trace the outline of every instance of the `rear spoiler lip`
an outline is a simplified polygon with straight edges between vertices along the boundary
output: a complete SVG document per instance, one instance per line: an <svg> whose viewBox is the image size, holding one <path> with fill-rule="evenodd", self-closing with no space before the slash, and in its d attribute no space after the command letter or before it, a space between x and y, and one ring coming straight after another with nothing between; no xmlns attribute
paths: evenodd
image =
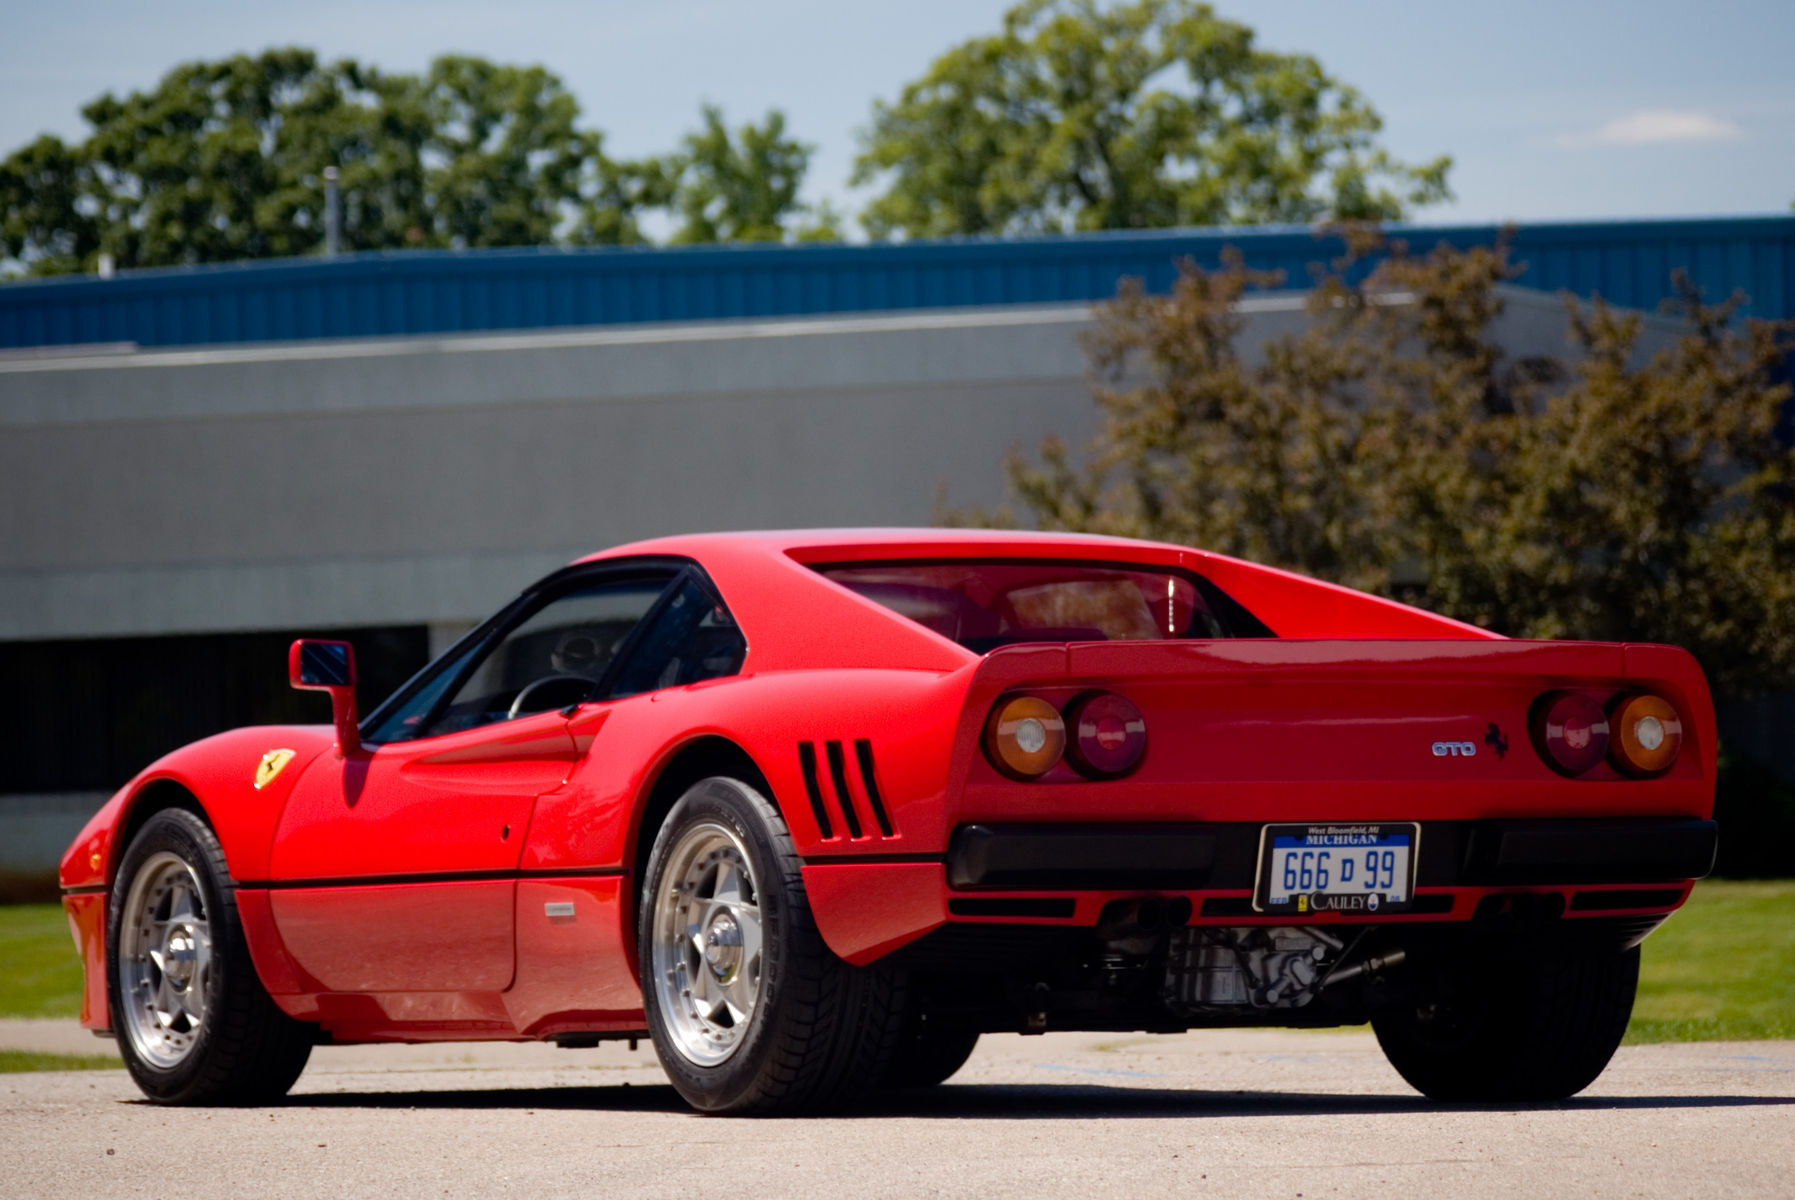
<svg viewBox="0 0 1795 1200"><path fill-rule="evenodd" d="M976 672L981 682L1085 676L1154 678L1296 672L1333 676L1363 672L1378 677L1472 673L1481 676L1532 676L1563 679L1673 676L1682 679L1702 677L1692 657L1676 647L1637 644L1528 640L1281 638L1019 644L997 648L986 655Z"/></svg>

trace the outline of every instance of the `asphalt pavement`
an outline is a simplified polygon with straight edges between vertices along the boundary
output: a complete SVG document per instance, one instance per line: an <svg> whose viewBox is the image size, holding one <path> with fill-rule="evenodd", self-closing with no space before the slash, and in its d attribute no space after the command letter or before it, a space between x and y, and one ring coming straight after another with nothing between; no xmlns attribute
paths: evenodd
<svg viewBox="0 0 1795 1200"><path fill-rule="evenodd" d="M1388 1068L1370 1034L1231 1031L1166 1036L988 1036L966 1068L943 1088L887 1097L849 1113L804 1119L750 1120L697 1117L684 1110L645 1046L563 1051L547 1045L322 1047L285 1105L258 1109L175 1110L145 1104L123 1070L0 1075L0 1196L179 1197L441 1196L770 1198L775 1197L1084 1197L1549 1197L1788 1197L1795 1194L1795 1042L1680 1044L1624 1048L1591 1090L1564 1104L1528 1107L1438 1106L1419 1098ZM0 1022L0 1044L91 1053L106 1047L64 1024Z"/></svg>

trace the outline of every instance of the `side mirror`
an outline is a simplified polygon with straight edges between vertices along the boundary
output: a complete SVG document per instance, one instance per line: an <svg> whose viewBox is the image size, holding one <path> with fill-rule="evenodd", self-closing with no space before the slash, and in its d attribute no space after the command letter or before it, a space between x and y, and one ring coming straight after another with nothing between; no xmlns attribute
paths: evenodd
<svg viewBox="0 0 1795 1200"><path fill-rule="evenodd" d="M355 692L356 672L353 648L348 642L300 638L291 644L288 663L290 683L295 689L327 692L331 696L338 756L343 757L361 749Z"/></svg>

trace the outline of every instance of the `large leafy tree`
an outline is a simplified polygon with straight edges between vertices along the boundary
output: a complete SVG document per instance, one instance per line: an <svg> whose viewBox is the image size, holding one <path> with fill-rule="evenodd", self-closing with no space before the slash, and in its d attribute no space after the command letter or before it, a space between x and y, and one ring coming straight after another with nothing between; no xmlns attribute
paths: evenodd
<svg viewBox="0 0 1795 1200"><path fill-rule="evenodd" d="M782 112L770 111L760 124L748 123L731 133L718 106L705 105L701 112L702 128L687 136L680 152L663 161L672 210L682 222L672 238L677 243L785 240L788 236L815 237L833 234L832 219L825 211L820 222L804 220L811 211L797 198L814 148L788 135Z"/></svg>
<svg viewBox="0 0 1795 1200"><path fill-rule="evenodd" d="M438 57L423 75L388 73L348 60L326 63L306 49L282 49L175 67L152 90L99 97L82 110L92 132L76 145L46 135L0 162L0 256L41 274L93 269L103 252L124 268L307 254L322 247L326 166L339 169L343 249L630 243L644 240L639 218L646 210L677 205L689 240L782 237L808 160L808 148L790 138L777 111L733 140L712 109L680 155L623 162L606 155L601 133L580 128L578 103L556 76L541 67L505 65L467 56Z"/></svg>
<svg viewBox="0 0 1795 1200"><path fill-rule="evenodd" d="M1154 227L1399 217L1415 206L1447 198L1447 157L1414 167L1397 162L1376 143L1382 120L1359 93L1329 76L1312 56L1265 51L1249 29L1192 0L1139 0L1106 7L1095 0L1027 0L1006 13L1000 32L967 41L944 54L893 103L876 103L855 169L854 182L885 184L862 218L873 235L926 236Z"/></svg>
<svg viewBox="0 0 1795 1200"><path fill-rule="evenodd" d="M1795 680L1795 452L1777 428L1790 394L1785 373L1795 325L1739 320L1736 299L1710 305L1685 282L1678 305L1686 332L1648 359L1639 350L1640 318L1600 304L1567 303L1572 355L1515 360L1492 337L1514 269L1502 247L1410 255L1397 245L1375 270L1326 274L1310 299L1310 327L1248 353L1236 304L1246 288L1274 281L1232 264L1213 272L1187 265L1168 296L1128 288L1102 311L1089 345L1103 428L1085 455L1049 438L1037 456L1012 455L1009 482L1024 512L953 514L953 518L1161 538L1249 557L1422 604L1508 635L1666 641L1691 648L1720 688L1734 693Z"/></svg>

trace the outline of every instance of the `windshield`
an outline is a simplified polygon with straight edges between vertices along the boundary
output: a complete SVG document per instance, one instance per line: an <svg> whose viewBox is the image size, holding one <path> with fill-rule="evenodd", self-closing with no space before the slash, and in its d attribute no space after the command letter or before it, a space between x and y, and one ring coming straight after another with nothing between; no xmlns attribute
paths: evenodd
<svg viewBox="0 0 1795 1200"><path fill-rule="evenodd" d="M1274 636L1268 628L1209 581L1183 571L1139 566L1068 561L953 561L839 564L816 567L824 576L978 653L1019 642L1191 639Z"/></svg>

